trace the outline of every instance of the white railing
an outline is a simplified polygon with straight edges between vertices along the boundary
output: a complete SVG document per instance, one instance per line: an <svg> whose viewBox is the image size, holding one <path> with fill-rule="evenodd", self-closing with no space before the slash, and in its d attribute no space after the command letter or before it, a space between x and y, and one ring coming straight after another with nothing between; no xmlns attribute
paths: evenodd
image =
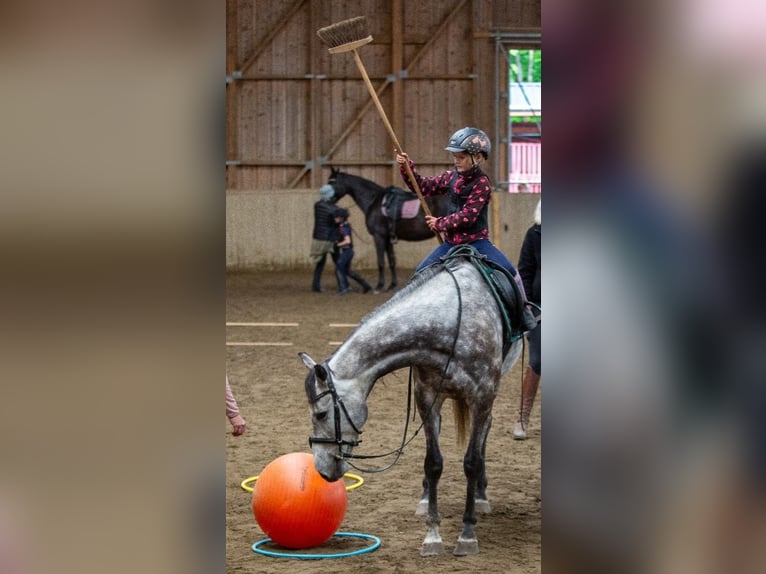
<svg viewBox="0 0 766 574"><path fill-rule="evenodd" d="M519 184L527 184L527 191L533 193L541 193L541 143L520 143L511 143L509 147L509 182L508 191L511 193L517 193L524 190L519 190Z"/></svg>

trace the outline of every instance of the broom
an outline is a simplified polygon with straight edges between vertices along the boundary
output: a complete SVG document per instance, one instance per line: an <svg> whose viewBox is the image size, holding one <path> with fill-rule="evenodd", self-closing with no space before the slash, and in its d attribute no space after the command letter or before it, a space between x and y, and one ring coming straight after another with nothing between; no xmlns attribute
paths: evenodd
<svg viewBox="0 0 766 574"><path fill-rule="evenodd" d="M396 153L403 154L401 146L382 106L359 55L356 49L373 41L372 35L368 35L366 17L360 16L336 23L318 30L317 34L324 43L329 46L328 51L333 54L351 51L354 57L357 66L385 126L394 144ZM426 215L432 215L427 205L417 182L408 161L404 163L408 177ZM434 231L439 243L443 241L439 233Z"/></svg>

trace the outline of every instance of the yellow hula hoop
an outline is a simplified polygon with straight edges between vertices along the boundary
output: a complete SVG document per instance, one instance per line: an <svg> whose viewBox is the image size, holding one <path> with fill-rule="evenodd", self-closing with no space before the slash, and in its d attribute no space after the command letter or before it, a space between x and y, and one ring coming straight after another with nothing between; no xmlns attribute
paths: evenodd
<svg viewBox="0 0 766 574"><path fill-rule="evenodd" d="M364 484L364 479L360 476L355 474L349 473L345 473L343 478L347 478L355 480L355 482L345 487L347 491L351 491L358 488ZM257 476L250 477L242 481L240 486L244 490L252 493L254 489L251 484L257 481L260 475L255 475Z"/></svg>
<svg viewBox="0 0 766 574"><path fill-rule="evenodd" d="M364 484L364 479L360 476L355 474L349 473L345 473L343 478L348 478L357 481L345 487L347 491L351 491L358 488Z"/></svg>
<svg viewBox="0 0 766 574"><path fill-rule="evenodd" d="M259 476L257 474L256 476L250 477L246 479L241 482L241 488L248 492L253 492L254 488L249 484L253 483L258 480Z"/></svg>

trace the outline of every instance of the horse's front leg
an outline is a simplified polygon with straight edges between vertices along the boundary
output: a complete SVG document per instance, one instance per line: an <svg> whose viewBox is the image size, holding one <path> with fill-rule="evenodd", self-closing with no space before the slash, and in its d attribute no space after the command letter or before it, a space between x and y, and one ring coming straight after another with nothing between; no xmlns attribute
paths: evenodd
<svg viewBox="0 0 766 574"><path fill-rule="evenodd" d="M463 515L463 529L458 539L453 554L457 556L472 555L479 553L478 541L475 534L476 516L476 497L479 480L484 472L484 464L483 451L491 420L486 416L483 420L473 420L471 438L464 459L464 469L467 485L465 507Z"/></svg>
<svg viewBox="0 0 766 574"><path fill-rule="evenodd" d="M416 511L416 516L427 516L429 504L429 479L425 473L422 483L423 489ZM440 436L441 424L441 418L439 415L436 422L437 426L436 431L436 436ZM438 437L437 439L437 452L438 450Z"/></svg>
<svg viewBox="0 0 766 574"><path fill-rule="evenodd" d="M443 468L443 460L439 446L440 408L441 404L438 400L432 404L432 400L416 396L421 417L425 417L424 422L424 429L426 440L426 454L424 464L424 496L427 492L427 502L426 521L428 529L421 547L420 556L429 556L438 555L443 552L443 543L439 531L441 519L438 509L437 496L438 484ZM420 500L416 514L422 514L423 500ZM423 404L428 404L424 409ZM421 395L417 391L415 395Z"/></svg>

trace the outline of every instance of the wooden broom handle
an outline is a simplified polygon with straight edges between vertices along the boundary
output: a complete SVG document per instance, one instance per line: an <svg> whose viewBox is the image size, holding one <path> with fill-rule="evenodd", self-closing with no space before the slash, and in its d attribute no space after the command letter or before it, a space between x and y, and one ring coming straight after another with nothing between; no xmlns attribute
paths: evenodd
<svg viewBox="0 0 766 574"><path fill-rule="evenodd" d="M357 66L383 122L394 144L396 153L403 154L401 146L382 106L375 90L367 74L362 61L355 48L352 51ZM414 175L408 161L405 161L404 165L408 176L414 190L426 215L433 216L427 205ZM444 242L440 234L434 230L434 232L440 244Z"/></svg>

